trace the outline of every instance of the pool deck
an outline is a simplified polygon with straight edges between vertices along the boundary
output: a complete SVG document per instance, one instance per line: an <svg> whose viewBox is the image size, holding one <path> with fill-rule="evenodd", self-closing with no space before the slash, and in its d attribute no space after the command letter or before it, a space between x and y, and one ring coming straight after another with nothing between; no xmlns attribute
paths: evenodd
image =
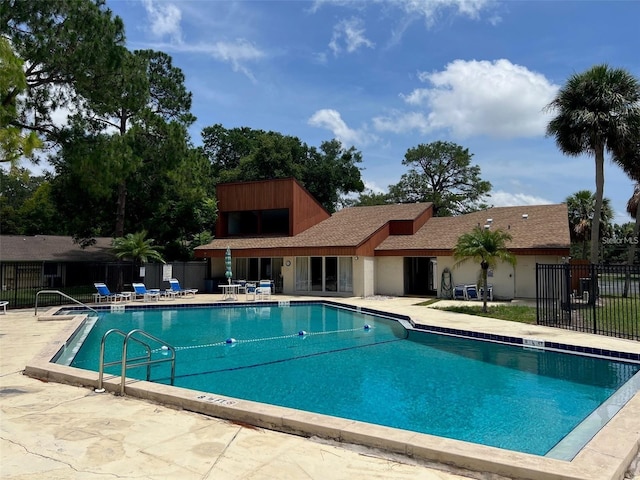
<svg viewBox="0 0 640 480"><path fill-rule="evenodd" d="M376 431L378 427L347 421L339 422L324 428L339 431L343 443L289 434L253 426L238 416L235 422L168 406L162 400L162 388L148 395L149 401L127 396L94 393L93 389L39 380L23 374L26 365L37 365L59 346L72 321L39 321L32 309L10 311L0 317L0 446L0 477L4 479L95 479L111 478L166 479L349 479L503 480L511 478L597 480L630 478L640 480L638 449L640 442L640 393L636 395L594 438L571 463L391 429ZM325 299L410 316L416 323L564 343L640 354L640 342L631 341L439 311L416 305L421 299L401 297ZM254 405L266 425L273 421L288 422L289 429L298 422L307 424L315 415L283 414L252 402L240 402ZM204 295L183 302L207 303L220 301L220 295ZM396 454L350 445L351 442L369 444L405 454ZM434 462L452 459L470 470ZM310 298L277 296L273 300L297 300ZM633 466L624 476L630 462Z"/></svg>

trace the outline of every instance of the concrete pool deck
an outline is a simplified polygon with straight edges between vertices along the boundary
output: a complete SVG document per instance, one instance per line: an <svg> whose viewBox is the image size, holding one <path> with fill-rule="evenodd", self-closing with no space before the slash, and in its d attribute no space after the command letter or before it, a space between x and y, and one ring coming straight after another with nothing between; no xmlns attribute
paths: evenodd
<svg viewBox="0 0 640 480"><path fill-rule="evenodd" d="M566 478L603 480L623 478L627 466L637 454L640 437L640 396L636 395L578 455L572 463L431 437L390 429L376 432L377 428L356 422L337 422L323 428L339 431L343 444L306 438L252 426L239 415L234 422L171 407L162 400L165 386L160 385L145 394L153 402L107 394L95 394L92 389L37 380L22 374L27 365L38 366L53 351L57 350L72 321L39 321L30 310L10 310L0 317L0 346L1 450L0 477L13 479L52 478L61 479L117 477L121 478L240 479L427 479L431 480L496 479L501 477L485 473L492 462L499 465L503 478ZM640 353L640 343L555 329L437 311L416 305L418 298L327 299L410 316L417 323L531 338L543 338L556 342ZM241 401L256 409L263 423L284 422L290 426L312 421L312 414L275 411L269 406ZM409 454L398 456L346 445L369 439L373 446L384 437L387 443L378 446ZM462 458L470 471L428 462L425 458L448 462L452 456ZM200 295L184 302L203 303L219 301L220 295ZM304 299L277 295L273 300ZM137 388L135 382L127 385L128 392ZM640 475L630 473L627 478L640 479Z"/></svg>

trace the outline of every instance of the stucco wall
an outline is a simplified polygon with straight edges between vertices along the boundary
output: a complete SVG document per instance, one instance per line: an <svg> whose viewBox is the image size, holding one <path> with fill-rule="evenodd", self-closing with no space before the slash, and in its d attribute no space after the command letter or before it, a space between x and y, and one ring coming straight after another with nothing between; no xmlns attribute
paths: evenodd
<svg viewBox="0 0 640 480"><path fill-rule="evenodd" d="M517 262L515 267L507 263L500 262L493 272L493 276L488 278L488 283L493 285L494 299L500 299L527 298L534 299L536 294L535 286L536 282L535 278L536 274L535 267L537 263L560 263L562 258L555 256L520 255L516 257ZM438 275L440 276L445 267L449 267L452 272L453 285L462 284L475 284L479 282L480 265L472 261L468 261L455 267L453 266L455 262L452 257L438 257ZM442 295L441 285L439 285L438 296Z"/></svg>
<svg viewBox="0 0 640 480"><path fill-rule="evenodd" d="M376 257L376 293L380 295L399 296L404 295L404 288L403 257L385 257Z"/></svg>

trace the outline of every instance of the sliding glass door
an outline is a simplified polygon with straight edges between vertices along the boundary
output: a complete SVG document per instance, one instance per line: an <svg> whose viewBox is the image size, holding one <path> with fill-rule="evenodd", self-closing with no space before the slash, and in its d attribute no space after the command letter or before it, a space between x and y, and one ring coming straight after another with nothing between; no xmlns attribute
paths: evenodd
<svg viewBox="0 0 640 480"><path fill-rule="evenodd" d="M295 282L295 289L299 292L324 292L333 293L338 292L351 293L353 290L353 268L352 257L296 257Z"/></svg>

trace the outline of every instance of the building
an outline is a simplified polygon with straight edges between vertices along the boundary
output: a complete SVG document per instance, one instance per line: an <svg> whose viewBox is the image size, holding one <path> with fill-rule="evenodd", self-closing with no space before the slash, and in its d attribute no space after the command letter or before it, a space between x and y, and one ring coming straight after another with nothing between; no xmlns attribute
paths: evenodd
<svg viewBox="0 0 640 480"><path fill-rule="evenodd" d="M112 262L117 260L111 251L111 238L100 237L95 239L95 243L84 248L74 242L72 237L68 236L42 235L29 236L25 235L2 235L0 239L0 279L2 291L14 290L18 285L22 288L46 287L53 288L61 287L80 280L78 270L75 266L79 264L87 264L99 262Z"/></svg>
<svg viewBox="0 0 640 480"><path fill-rule="evenodd" d="M454 284L476 284L480 267L472 262L454 265L452 250L461 234L471 231L475 226L508 231L513 238L508 247L517 257L517 265L502 264L489 273L495 299L535 298L535 263L559 263L568 258L570 241L567 209L565 204L490 208L484 211L453 217L433 217L432 203L403 204L345 208L331 215L293 178L263 181L222 184L217 187L219 213L216 237L211 243L196 248L196 257L210 259L210 275L214 278L224 278L226 249L231 248L233 278L251 280L272 279L278 291L292 295L318 294L348 296L401 295L441 295L442 272L446 268L451 270Z"/></svg>

